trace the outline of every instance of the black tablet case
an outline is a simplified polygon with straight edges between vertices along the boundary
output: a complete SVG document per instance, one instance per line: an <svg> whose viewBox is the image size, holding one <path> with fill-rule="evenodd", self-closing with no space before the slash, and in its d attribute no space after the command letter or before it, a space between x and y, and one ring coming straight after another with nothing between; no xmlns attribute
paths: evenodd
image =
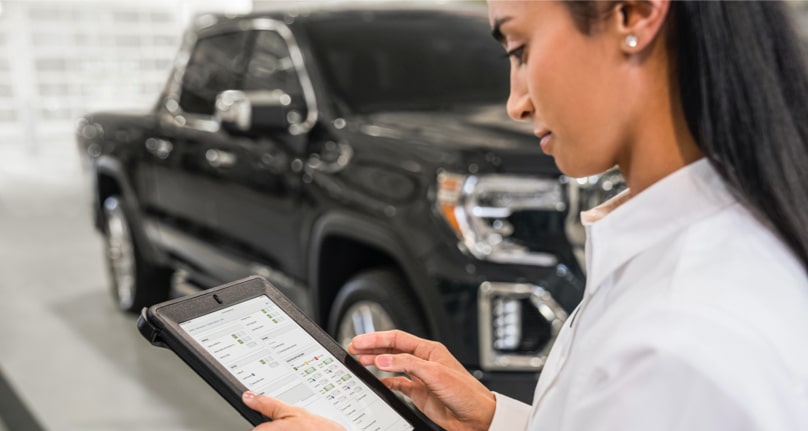
<svg viewBox="0 0 808 431"><path fill-rule="evenodd" d="M170 349L178 356L235 408L248 422L255 426L270 420L242 403L241 394L247 389L237 382L235 378L213 361L201 358L187 341L175 333L171 323L161 314L161 309L183 303L193 304L195 299L201 296L211 296L226 295L229 290L241 285L253 291L260 287L267 296L295 320L319 342L341 360L351 372L355 374L384 400L388 402L414 426L415 430L431 430L440 429L411 410L388 389L379 382L371 383L375 377L337 344L328 334L323 331L277 289L262 277L252 276L191 295L171 300L143 309L137 321L138 330L152 345ZM191 306L190 312L196 316L215 311ZM244 301L258 295L244 295ZM406 409L407 413L401 413L401 406ZM340 351L345 358L339 358Z"/></svg>

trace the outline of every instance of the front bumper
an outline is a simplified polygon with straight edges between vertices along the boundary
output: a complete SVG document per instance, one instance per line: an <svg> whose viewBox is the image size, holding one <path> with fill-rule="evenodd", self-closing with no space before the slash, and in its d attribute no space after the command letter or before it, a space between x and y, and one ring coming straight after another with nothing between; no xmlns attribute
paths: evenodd
<svg viewBox="0 0 808 431"><path fill-rule="evenodd" d="M554 340L538 335L549 326L536 324L536 313L521 319L523 336L543 340L541 345L534 343L527 354L520 355L519 350L531 343L515 343L516 350L505 351L502 355L485 354L486 349L495 354L494 345L503 340L496 340L497 327L491 325L498 317L492 313L482 312L481 307L493 307L498 297L509 296L522 302L522 310L544 302L539 300L535 287L541 287L544 292L552 295L560 309L555 309L562 318L576 306L582 294L584 283L580 275L558 267L553 268L475 263L473 269L468 260L462 265L452 261L450 266L447 252L432 268L440 269L440 275L430 274L440 294L443 312L439 318L442 331L437 337L462 364L490 389L525 402L531 401L541 366ZM485 327L492 328L486 332Z"/></svg>

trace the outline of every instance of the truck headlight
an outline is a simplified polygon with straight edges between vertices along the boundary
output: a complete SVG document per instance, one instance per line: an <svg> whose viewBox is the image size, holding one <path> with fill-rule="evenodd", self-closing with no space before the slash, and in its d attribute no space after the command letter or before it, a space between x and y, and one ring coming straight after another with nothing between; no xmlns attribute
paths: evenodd
<svg viewBox="0 0 808 431"><path fill-rule="evenodd" d="M437 200L438 210L459 237L462 250L479 259L497 262L546 266L555 266L558 261L555 255L548 253L531 251L526 245L513 238L514 228L508 219L513 214L520 211L538 211L561 212L567 210L562 183L555 179L508 175L495 175L468 176L452 173L440 172L437 179Z"/></svg>

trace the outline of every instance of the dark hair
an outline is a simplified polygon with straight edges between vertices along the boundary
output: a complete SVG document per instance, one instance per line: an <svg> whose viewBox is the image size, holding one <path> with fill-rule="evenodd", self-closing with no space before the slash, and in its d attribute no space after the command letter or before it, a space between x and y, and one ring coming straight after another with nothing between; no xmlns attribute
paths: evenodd
<svg viewBox="0 0 808 431"><path fill-rule="evenodd" d="M808 70L805 56L786 4L781 2L672 1L668 21L680 96L688 126L697 144L739 200L782 239L808 270L808 118ZM598 1L578 2L566 2L581 31L588 33L592 22L599 16L604 4Z"/></svg>

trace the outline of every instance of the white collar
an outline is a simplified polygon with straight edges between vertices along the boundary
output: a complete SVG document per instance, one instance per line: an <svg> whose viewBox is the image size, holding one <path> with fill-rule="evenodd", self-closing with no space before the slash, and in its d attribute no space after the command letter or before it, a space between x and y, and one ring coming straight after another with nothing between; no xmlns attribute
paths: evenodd
<svg viewBox="0 0 808 431"><path fill-rule="evenodd" d="M736 201L718 174L707 159L703 158L676 171L634 196L627 190L599 206L581 213L582 222L586 228L588 239L587 282L586 295L592 295L610 274L638 254L700 219L712 214Z"/></svg>

